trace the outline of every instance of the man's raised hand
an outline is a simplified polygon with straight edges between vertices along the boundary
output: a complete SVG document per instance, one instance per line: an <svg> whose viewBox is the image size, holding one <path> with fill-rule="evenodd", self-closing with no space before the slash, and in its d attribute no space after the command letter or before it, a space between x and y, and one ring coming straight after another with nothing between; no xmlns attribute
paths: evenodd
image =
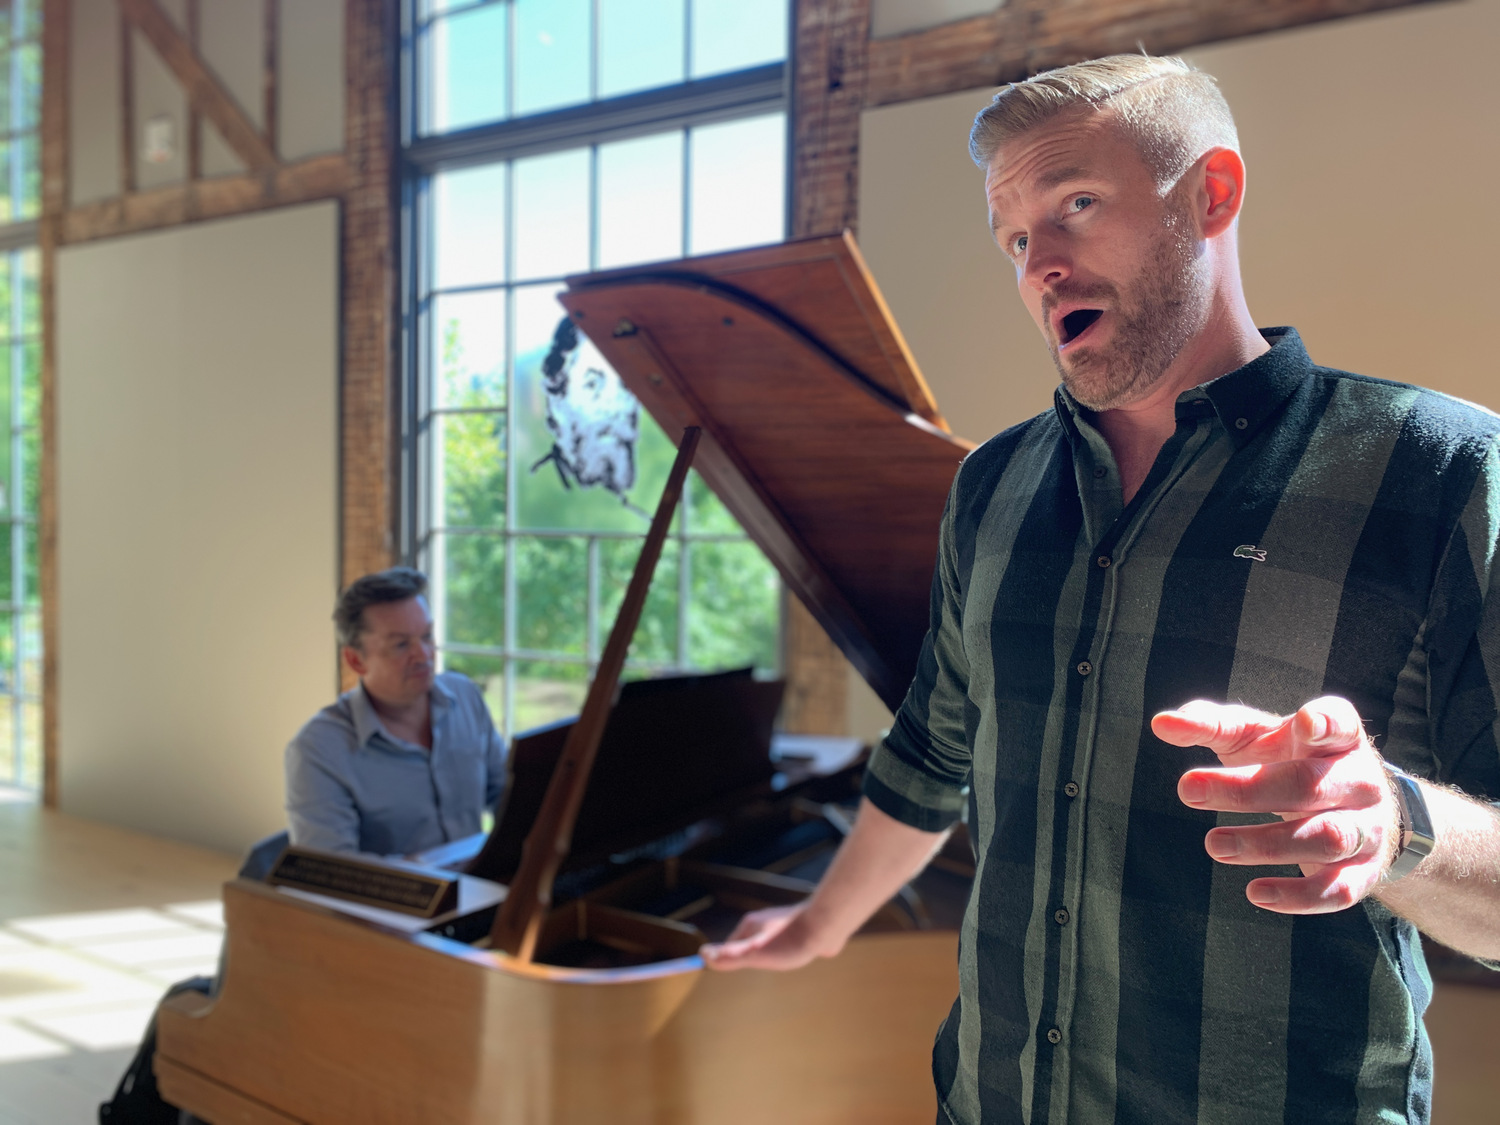
<svg viewBox="0 0 1500 1125"><path fill-rule="evenodd" d="M1300 864L1304 878L1256 878L1247 885L1246 895L1253 904L1280 913L1303 914L1331 912L1355 905L1376 886L1393 859L1400 817L1388 778L1351 702L1331 695L1309 702L1290 717L1275 716L1239 705L1194 701L1154 716L1151 727L1158 738L1176 746L1204 746L1220 757L1221 767L1188 770L1178 782L1178 796L1192 808L1239 813L1274 813L1283 823L1213 828L1205 838L1206 851L1219 862L1241 865Z"/></svg>

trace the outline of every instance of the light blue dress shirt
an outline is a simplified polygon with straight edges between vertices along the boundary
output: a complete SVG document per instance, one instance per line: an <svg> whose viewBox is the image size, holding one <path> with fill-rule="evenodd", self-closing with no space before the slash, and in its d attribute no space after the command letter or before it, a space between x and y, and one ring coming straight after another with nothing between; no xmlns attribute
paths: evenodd
<svg viewBox="0 0 1500 1125"><path fill-rule="evenodd" d="M507 782L506 750L477 687L461 673L437 675L430 693L432 709L432 751L393 736L382 723L361 683L314 716L288 745L285 756L287 809L292 844L334 851L406 856L481 831L481 812L494 808Z"/></svg>

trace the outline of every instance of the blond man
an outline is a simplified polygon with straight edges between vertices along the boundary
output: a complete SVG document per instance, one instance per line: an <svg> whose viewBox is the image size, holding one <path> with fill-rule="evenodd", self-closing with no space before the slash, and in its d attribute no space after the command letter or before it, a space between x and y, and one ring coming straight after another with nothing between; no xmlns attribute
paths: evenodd
<svg viewBox="0 0 1500 1125"><path fill-rule="evenodd" d="M1421 1018L1429 993L1417 928L1477 956L1500 959L1500 818L1485 800L1500 797L1496 699L1500 696L1500 418L1442 395L1314 365L1293 329L1256 329L1241 285L1235 232L1247 182L1231 113L1212 80L1178 60L1123 55L1053 71L1003 89L974 122L970 151L984 172L991 228L1063 378L1054 410L998 435L964 462L943 515L931 628L910 693L870 765L859 823L806 907L755 913L707 957L716 968L788 968L836 953L866 918L924 863L965 808L978 868L960 939L960 994L933 1047L940 1122L1428 1121L1432 1062Z"/></svg>

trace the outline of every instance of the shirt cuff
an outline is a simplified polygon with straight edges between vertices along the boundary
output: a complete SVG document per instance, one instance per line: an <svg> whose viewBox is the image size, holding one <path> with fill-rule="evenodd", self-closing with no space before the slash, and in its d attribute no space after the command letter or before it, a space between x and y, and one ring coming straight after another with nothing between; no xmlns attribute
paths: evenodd
<svg viewBox="0 0 1500 1125"><path fill-rule="evenodd" d="M960 818L967 796L967 787L957 787L911 765L898 756L886 741L882 741L873 752L866 769L863 785L864 796L883 812L906 825L926 832L939 832L947 829Z"/></svg>

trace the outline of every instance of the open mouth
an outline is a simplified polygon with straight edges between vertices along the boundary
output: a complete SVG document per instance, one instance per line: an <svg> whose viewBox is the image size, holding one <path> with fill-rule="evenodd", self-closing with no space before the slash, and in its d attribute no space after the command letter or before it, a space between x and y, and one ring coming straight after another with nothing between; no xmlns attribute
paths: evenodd
<svg viewBox="0 0 1500 1125"><path fill-rule="evenodd" d="M1100 318L1103 309L1076 309L1061 318L1059 344L1065 346L1080 336Z"/></svg>

